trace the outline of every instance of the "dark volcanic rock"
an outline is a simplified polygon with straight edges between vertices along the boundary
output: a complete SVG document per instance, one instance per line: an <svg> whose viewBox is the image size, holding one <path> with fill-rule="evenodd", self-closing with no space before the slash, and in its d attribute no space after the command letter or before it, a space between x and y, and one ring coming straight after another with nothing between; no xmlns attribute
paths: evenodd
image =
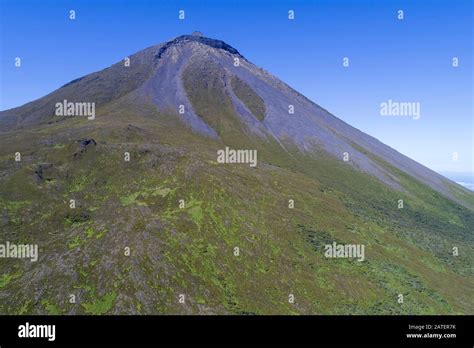
<svg viewBox="0 0 474 348"><path fill-rule="evenodd" d="M81 147L81 149L85 149L87 146L91 144L95 146L97 144L95 140L93 139L82 139L78 141Z"/></svg>
<svg viewBox="0 0 474 348"><path fill-rule="evenodd" d="M75 154L74 152L74 157L76 157L86 152L89 148L94 147L98 144L97 143L93 138L89 139L84 138L77 141L79 143L80 147L80 148Z"/></svg>
<svg viewBox="0 0 474 348"><path fill-rule="evenodd" d="M160 48L155 56L155 59L160 59L165 51L170 47L181 43L192 42L197 42L217 49L221 49L239 57L244 58L236 49L224 42L220 40L213 39L201 36L193 33L193 35L183 35L176 38L166 43Z"/></svg>
<svg viewBox="0 0 474 348"><path fill-rule="evenodd" d="M37 181L42 181L45 179L47 179L45 173L46 170L52 168L54 164L50 163L45 163L43 164L39 164L35 170L35 174Z"/></svg>

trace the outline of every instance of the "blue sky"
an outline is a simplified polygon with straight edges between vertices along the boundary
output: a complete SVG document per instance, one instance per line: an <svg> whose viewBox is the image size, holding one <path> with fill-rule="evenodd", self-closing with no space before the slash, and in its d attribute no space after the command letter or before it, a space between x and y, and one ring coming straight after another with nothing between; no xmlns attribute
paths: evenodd
<svg viewBox="0 0 474 348"><path fill-rule="evenodd" d="M471 0L381 1L370 0L261 1L101 0L94 1L52 0L0 0L0 110L18 106L47 94L73 79L104 68L141 49L196 30L202 31L206 36L221 39L236 48L250 61L272 73L341 119L434 170L441 172L473 172L473 123L472 54L473 17ZM418 121L408 117L386 117L380 115L380 103L388 101L420 102L421 117ZM186 20L178 20L179 9L186 10ZM22 68L14 68L15 57L22 58ZM452 68L452 57L459 57L459 68ZM295 10L295 19L291 22L287 16L289 9ZM349 68L342 67L342 57L349 57ZM397 20L398 9L404 10L404 21ZM76 20L69 20L68 11L76 10ZM458 152L458 161L453 161L453 152Z"/></svg>

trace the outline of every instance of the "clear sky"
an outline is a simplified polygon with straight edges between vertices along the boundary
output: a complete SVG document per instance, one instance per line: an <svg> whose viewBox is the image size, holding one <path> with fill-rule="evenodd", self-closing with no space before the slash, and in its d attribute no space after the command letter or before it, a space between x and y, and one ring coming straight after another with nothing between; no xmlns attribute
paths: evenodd
<svg viewBox="0 0 474 348"><path fill-rule="evenodd" d="M473 172L473 78L472 69L473 5L471 0L374 0L254 1L110 0L0 0L0 110L18 106L47 94L73 79L104 68L144 48L199 29L208 37L221 39L237 49L250 61L272 73L341 119L434 170L442 172ZM417 121L409 117L380 116L380 104L389 100L420 103L421 117ZM22 68L15 68L15 57L22 58ZM452 67L452 57L459 57L459 68ZM69 10L76 10L76 20L69 20ZM295 10L295 20L288 20L288 10ZM349 67L342 67L342 57L349 57ZM185 20L178 20L179 9L185 10ZM404 10L404 20L398 20L396 12ZM453 160L453 152L458 153L458 161Z"/></svg>

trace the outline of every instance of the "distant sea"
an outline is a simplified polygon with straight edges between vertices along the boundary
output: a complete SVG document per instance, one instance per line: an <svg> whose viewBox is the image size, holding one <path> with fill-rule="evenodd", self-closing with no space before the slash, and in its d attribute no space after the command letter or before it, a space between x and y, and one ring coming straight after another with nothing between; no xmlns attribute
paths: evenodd
<svg viewBox="0 0 474 348"><path fill-rule="evenodd" d="M446 172L441 172L440 174L450 179L451 180L456 182L472 191L474 191L474 173L466 173Z"/></svg>

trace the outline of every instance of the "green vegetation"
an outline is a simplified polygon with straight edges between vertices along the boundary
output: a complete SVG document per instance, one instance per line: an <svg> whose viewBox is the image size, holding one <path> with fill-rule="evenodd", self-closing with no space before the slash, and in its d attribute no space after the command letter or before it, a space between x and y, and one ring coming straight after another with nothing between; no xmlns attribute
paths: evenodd
<svg viewBox="0 0 474 348"><path fill-rule="evenodd" d="M147 204L146 200L155 197L160 196L158 197L165 198L169 194L173 194L175 190L165 187L159 187L157 188L144 188L140 191L134 192L127 196L120 197L120 200L123 206L134 204L139 205L146 206Z"/></svg>
<svg viewBox="0 0 474 348"><path fill-rule="evenodd" d="M62 312L59 307L52 303L48 300L45 299L41 301L41 303L45 309L48 314L53 315L58 315L62 313Z"/></svg>
<svg viewBox="0 0 474 348"><path fill-rule="evenodd" d="M193 105L194 112L199 116L220 135L228 133L233 133L242 127L240 120L236 117L231 98L225 91L221 76L223 72L222 68L215 63L210 65L197 61L190 64L183 73L183 84Z"/></svg>
<svg viewBox="0 0 474 348"><path fill-rule="evenodd" d="M236 95L246 106L258 120L263 121L265 117L265 106L264 102L260 96L251 89L246 83L236 76L233 76L231 80L231 85L233 90Z"/></svg>
<svg viewBox="0 0 474 348"><path fill-rule="evenodd" d="M104 314L110 311L112 308L117 295L116 294L115 292L110 292L105 295L101 298L95 300L95 301L87 303L82 304L86 313L88 314L97 315Z"/></svg>
<svg viewBox="0 0 474 348"><path fill-rule="evenodd" d="M0 278L0 289L6 287L11 281L16 279L20 277L21 276L21 272L16 272L18 273L10 274L3 274Z"/></svg>
<svg viewBox="0 0 474 348"><path fill-rule="evenodd" d="M37 264L10 259L0 264L0 313L5 314L116 314L136 313L185 314L197 313L266 314L466 314L474 311L472 296L474 252L473 244L474 212L443 197L416 180L377 159L391 173L397 177L403 190L396 190L338 160L321 153L310 155L291 150L285 151L274 141L249 138L234 112L225 93L218 93L212 83L196 82L200 78L185 70L185 86L193 105L203 98L203 105L195 105L197 113L223 135L219 140L201 137L183 126L174 115L159 114L151 107L145 110L153 117L136 118L127 103L115 105L110 116L97 117L97 126L91 130L87 123L46 124L20 142L8 134L0 136L0 158L7 158L18 147L37 163L51 163L55 180L46 185L35 180L33 164L0 161L0 169L6 174L0 178L0 218L6 241L35 241L46 256L41 266L49 272L38 272ZM216 165L216 150L227 145L236 148L256 148L259 155L257 168L241 165ZM360 243L366 246L366 261L324 258L324 244L336 243ZM94 138L100 145L77 156L78 146L74 140L81 137ZM65 294L76 294L76 304L57 302ZM63 147L37 145L53 136ZM43 289L41 303L32 303L36 289ZM124 149L132 154L133 162L123 164ZM186 305L177 306L177 295L186 294ZM452 246L459 247L459 257L452 257ZM295 295L296 306L287 302L290 293ZM76 209L69 209L70 198L76 199ZM398 199L404 199L404 209L397 209ZM404 304L397 303L398 294L404 294ZM296 202L293 210L288 207L289 198ZM219 105L207 104L206 100L219 100ZM131 256L125 256L124 247L130 247ZM184 208L178 207L181 199L185 202ZM70 137L72 124L75 136Z"/></svg>

